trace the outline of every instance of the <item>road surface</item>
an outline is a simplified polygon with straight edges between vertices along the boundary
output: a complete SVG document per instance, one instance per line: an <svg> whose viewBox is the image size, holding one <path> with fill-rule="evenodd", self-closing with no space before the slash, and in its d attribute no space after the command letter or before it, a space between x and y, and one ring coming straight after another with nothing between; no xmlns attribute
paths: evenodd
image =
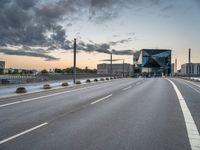
<svg viewBox="0 0 200 150"><path fill-rule="evenodd" d="M200 87L180 79L153 78L147 79L137 78L139 79L119 79L106 82L101 82L78 86L78 87L67 88L15 97L0 99L0 150L6 150L200 150L200 140L199 136L200 126Z"/></svg>

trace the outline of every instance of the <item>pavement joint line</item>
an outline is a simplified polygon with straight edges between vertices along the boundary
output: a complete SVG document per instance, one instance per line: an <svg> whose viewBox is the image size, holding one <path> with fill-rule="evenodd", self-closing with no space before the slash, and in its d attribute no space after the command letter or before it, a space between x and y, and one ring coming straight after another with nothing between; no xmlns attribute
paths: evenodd
<svg viewBox="0 0 200 150"><path fill-rule="evenodd" d="M0 141L0 145L12 140L16 138L31 132L37 129L47 125L48 123L49 122L44 122L46 123L41 124L30 129L24 131L18 134L14 135L10 137Z"/></svg>
<svg viewBox="0 0 200 150"><path fill-rule="evenodd" d="M31 101L38 100L43 98L47 98L50 97L64 94L68 93L82 90L92 88L96 86L88 86L90 87L85 87L77 89L75 89L67 91L56 93L48 95L46 95L42 96L29 99L17 101L15 102L3 104L0 105L0 108L13 105L22 103Z"/></svg>
<svg viewBox="0 0 200 150"><path fill-rule="evenodd" d="M190 144L191 150L199 150L200 142L200 135L196 125L189 109L180 91L173 81L169 80L170 79L167 79L172 85L176 93L182 110L185 122L187 132Z"/></svg>
<svg viewBox="0 0 200 150"><path fill-rule="evenodd" d="M91 103L92 105L104 100L105 100L111 97L113 95L111 94L109 95L104 97Z"/></svg>
<svg viewBox="0 0 200 150"><path fill-rule="evenodd" d="M133 87L131 86L129 86L123 89L125 91Z"/></svg>

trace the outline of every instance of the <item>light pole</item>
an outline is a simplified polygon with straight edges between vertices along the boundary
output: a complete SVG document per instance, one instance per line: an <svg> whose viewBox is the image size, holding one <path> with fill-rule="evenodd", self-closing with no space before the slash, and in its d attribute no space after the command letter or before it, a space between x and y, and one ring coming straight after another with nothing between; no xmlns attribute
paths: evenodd
<svg viewBox="0 0 200 150"><path fill-rule="evenodd" d="M124 59L122 59L123 61L123 78L124 76Z"/></svg>
<svg viewBox="0 0 200 150"><path fill-rule="evenodd" d="M73 73L73 82L75 85L76 81L76 37L74 40L74 60Z"/></svg>
<svg viewBox="0 0 200 150"><path fill-rule="evenodd" d="M189 58L188 59L189 63L188 66L189 64L188 69L188 76L190 79L191 75L191 49L189 47Z"/></svg>
<svg viewBox="0 0 200 150"><path fill-rule="evenodd" d="M110 54L110 75L112 78L112 51Z"/></svg>

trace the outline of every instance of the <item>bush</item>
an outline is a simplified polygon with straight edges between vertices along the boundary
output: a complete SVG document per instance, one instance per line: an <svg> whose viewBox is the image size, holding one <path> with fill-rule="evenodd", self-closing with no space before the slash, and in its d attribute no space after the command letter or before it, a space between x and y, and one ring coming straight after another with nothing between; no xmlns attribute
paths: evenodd
<svg viewBox="0 0 200 150"><path fill-rule="evenodd" d="M109 80L109 78L106 78L106 80Z"/></svg>
<svg viewBox="0 0 200 150"><path fill-rule="evenodd" d="M26 93L27 92L25 87L19 87L16 89L16 93Z"/></svg>
<svg viewBox="0 0 200 150"><path fill-rule="evenodd" d="M44 84L43 87L43 89L51 89L51 86L48 84Z"/></svg>
<svg viewBox="0 0 200 150"><path fill-rule="evenodd" d="M81 81L76 81L76 84L81 84Z"/></svg>
<svg viewBox="0 0 200 150"><path fill-rule="evenodd" d="M117 79L116 75L114 78L115 79Z"/></svg>
<svg viewBox="0 0 200 150"><path fill-rule="evenodd" d="M70 85L66 82L63 82L62 85L63 86L67 86Z"/></svg>
<svg viewBox="0 0 200 150"><path fill-rule="evenodd" d="M112 80L114 78L111 77L110 79Z"/></svg>
<svg viewBox="0 0 200 150"><path fill-rule="evenodd" d="M104 78L99 79L102 81L104 81Z"/></svg>
<svg viewBox="0 0 200 150"><path fill-rule="evenodd" d="M95 82L99 81L97 80L99 79L94 79Z"/></svg>
<svg viewBox="0 0 200 150"><path fill-rule="evenodd" d="M89 78L88 80L87 78L86 83L90 83L91 82Z"/></svg>

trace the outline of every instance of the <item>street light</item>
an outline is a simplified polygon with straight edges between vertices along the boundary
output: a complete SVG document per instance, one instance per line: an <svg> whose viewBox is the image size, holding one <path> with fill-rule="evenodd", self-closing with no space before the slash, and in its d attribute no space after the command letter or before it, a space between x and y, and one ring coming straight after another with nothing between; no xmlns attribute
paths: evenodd
<svg viewBox="0 0 200 150"><path fill-rule="evenodd" d="M74 40L74 60L73 73L73 82L75 85L76 81L76 37Z"/></svg>

